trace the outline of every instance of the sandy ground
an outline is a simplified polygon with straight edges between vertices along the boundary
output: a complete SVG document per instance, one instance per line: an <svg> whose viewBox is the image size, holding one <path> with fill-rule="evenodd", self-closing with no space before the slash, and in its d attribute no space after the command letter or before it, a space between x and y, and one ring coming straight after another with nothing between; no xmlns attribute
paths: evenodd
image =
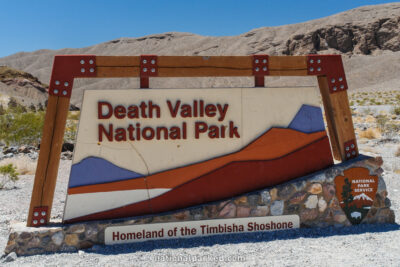
<svg viewBox="0 0 400 267"><path fill-rule="evenodd" d="M384 157L384 178L386 182L392 207L396 214L396 225L365 225L340 228L298 229L278 232L243 234L197 238L184 240L150 241L145 243L111 246L94 246L93 248L75 253L67 253L21 257L10 263L0 263L9 266L48 266L111 266L120 265L161 266L165 265L218 266L222 265L241 266L257 266L261 265L276 266L400 266L400 175L394 172L400 169L400 158L394 155L400 144L400 138L386 142L379 140L359 140L360 151L366 154L376 153ZM0 244L0 253L3 252L8 239L9 227L13 220L20 221L26 220L33 180L33 175L24 175L15 185L16 189L6 190L0 190ZM54 205L52 210L53 220L60 220L62 216L71 161L62 159L59 170L59 177L56 189Z"/></svg>

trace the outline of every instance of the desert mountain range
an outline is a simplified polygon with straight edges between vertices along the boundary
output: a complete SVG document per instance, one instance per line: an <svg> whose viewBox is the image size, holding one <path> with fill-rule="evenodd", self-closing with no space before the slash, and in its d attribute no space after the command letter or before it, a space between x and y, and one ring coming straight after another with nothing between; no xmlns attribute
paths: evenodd
<svg viewBox="0 0 400 267"><path fill-rule="evenodd" d="M83 48L68 48L57 50L39 50L32 52L20 52L0 59L0 66L6 66L27 72L38 78L38 82L48 83L50 78L53 56L61 54L129 55L153 54L162 55L250 55L254 54L285 55L326 54L342 54L350 90L366 91L377 90L400 90L400 3L387 4L361 7L327 17L302 23L273 27L266 27L255 29L237 36L216 37L204 36L188 33L171 32L146 36L137 38L122 38ZM151 88L177 88L253 86L253 79L249 77L222 78L159 78L151 79L150 84ZM71 103L80 106L83 89L139 88L138 79L82 79L75 82ZM17 94L26 97L27 101L41 101L46 98L46 93L34 86L17 86L0 82L0 92L4 94ZM301 86L317 84L315 77L271 77L266 80L267 86ZM23 93L17 91L20 90L29 90Z"/></svg>

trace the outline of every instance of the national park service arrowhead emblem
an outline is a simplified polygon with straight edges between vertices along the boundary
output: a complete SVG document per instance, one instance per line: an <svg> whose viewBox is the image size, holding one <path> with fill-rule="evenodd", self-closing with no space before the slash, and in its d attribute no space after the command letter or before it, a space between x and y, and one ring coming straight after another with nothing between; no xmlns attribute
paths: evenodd
<svg viewBox="0 0 400 267"><path fill-rule="evenodd" d="M335 178L336 194L341 207L352 224L359 224L364 219L371 207L375 198L378 186L378 176L369 175L369 169L358 167L344 170L344 176L339 175Z"/></svg>

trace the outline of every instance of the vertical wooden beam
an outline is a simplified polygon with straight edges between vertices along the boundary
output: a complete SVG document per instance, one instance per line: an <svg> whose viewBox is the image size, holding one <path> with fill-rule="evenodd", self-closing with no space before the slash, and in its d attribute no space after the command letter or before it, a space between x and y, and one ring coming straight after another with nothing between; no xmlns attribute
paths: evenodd
<svg viewBox="0 0 400 267"><path fill-rule="evenodd" d="M149 77L140 77L140 88L149 88Z"/></svg>
<svg viewBox="0 0 400 267"><path fill-rule="evenodd" d="M318 76L318 82L323 102L328 129L330 139L334 158L338 160L344 161L349 157L346 157L346 152L345 143L356 140L348 98L347 92L346 90L335 93L330 93L329 89L328 78L325 76ZM358 154L357 148L355 148L357 153Z"/></svg>
<svg viewBox="0 0 400 267"><path fill-rule="evenodd" d="M60 97L52 95L49 95L43 131L39 156L32 193L30 207L28 217L27 226L34 226L32 223L34 208L43 206L48 207L48 211L46 215L46 222L49 222L51 211L59 164L61 151L63 142L64 133L69 107L70 98L66 97Z"/></svg>
<svg viewBox="0 0 400 267"><path fill-rule="evenodd" d="M264 77L265 76L256 76L254 77L255 81L255 87L263 87L265 86Z"/></svg>

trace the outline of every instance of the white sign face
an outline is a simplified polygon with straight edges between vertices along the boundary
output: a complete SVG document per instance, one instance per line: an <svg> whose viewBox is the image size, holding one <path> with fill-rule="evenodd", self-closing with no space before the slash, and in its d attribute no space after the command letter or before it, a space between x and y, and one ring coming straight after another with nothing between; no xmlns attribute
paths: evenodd
<svg viewBox="0 0 400 267"><path fill-rule="evenodd" d="M105 245L139 242L151 240L179 238L185 238L207 236L221 234L246 233L253 232L261 232L300 228L300 221L298 215L286 215L282 216L276 216L254 217L242 218L224 219L208 220L177 222L134 225L107 227L105 230Z"/></svg>
<svg viewBox="0 0 400 267"><path fill-rule="evenodd" d="M327 167L333 162L319 102L318 89L311 87L295 88L245 88L105 90L85 90L64 215L64 220L69 222L127 217L169 211L227 198L281 183ZM292 168L281 168L287 165Z"/></svg>

